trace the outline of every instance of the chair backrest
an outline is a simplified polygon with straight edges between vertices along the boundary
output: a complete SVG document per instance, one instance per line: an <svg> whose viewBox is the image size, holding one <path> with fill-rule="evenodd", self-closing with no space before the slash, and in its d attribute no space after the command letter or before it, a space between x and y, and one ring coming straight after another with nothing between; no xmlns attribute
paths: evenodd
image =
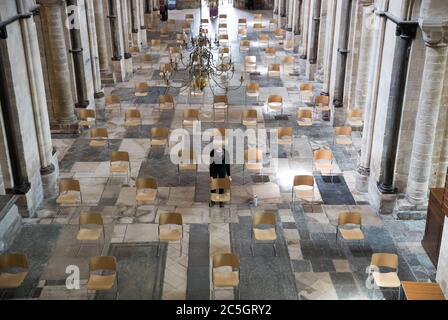
<svg viewBox="0 0 448 320"><path fill-rule="evenodd" d="M151 42L151 46L154 47L160 47L161 45L161 40L157 39L152 39Z"/></svg>
<svg viewBox="0 0 448 320"><path fill-rule="evenodd" d="M199 119L199 110L197 109L187 109L183 111L184 120L185 119Z"/></svg>
<svg viewBox="0 0 448 320"><path fill-rule="evenodd" d="M254 23L254 29L263 29L263 24L261 23Z"/></svg>
<svg viewBox="0 0 448 320"><path fill-rule="evenodd" d="M93 109L88 109L80 108L78 111L79 119L81 120L85 120L91 118L96 118L96 111Z"/></svg>
<svg viewBox="0 0 448 320"><path fill-rule="evenodd" d="M104 225L102 215L99 213L84 213L84 212L80 214L79 219L79 224L82 225Z"/></svg>
<svg viewBox="0 0 448 320"><path fill-rule="evenodd" d="M238 31L238 35L241 36L247 36L247 29L245 28L240 29Z"/></svg>
<svg viewBox="0 0 448 320"><path fill-rule="evenodd" d="M167 138L169 134L169 128L151 128L151 137L154 138Z"/></svg>
<svg viewBox="0 0 448 320"><path fill-rule="evenodd" d="M161 213L159 219L159 225L177 225L182 226L183 224L183 219L181 214L179 213Z"/></svg>
<svg viewBox="0 0 448 320"><path fill-rule="evenodd" d="M371 261L371 265L373 266L380 267L384 267L396 269L398 268L399 260L398 255L394 254L386 253L377 253L372 255Z"/></svg>
<svg viewBox="0 0 448 320"><path fill-rule="evenodd" d="M293 131L292 127L281 127L277 129L277 134L279 138L286 137L292 137L293 133Z"/></svg>
<svg viewBox="0 0 448 320"><path fill-rule="evenodd" d="M222 254L216 254L213 256L212 263L212 267L215 268L226 267L239 268L240 266L240 260L238 256L234 254L230 253L224 253Z"/></svg>
<svg viewBox="0 0 448 320"><path fill-rule="evenodd" d="M140 51L139 47L133 46L134 47L130 47L129 50L130 53L140 53Z"/></svg>
<svg viewBox="0 0 448 320"><path fill-rule="evenodd" d="M255 64L257 61L257 57L255 56L246 56L245 59L245 63L248 64Z"/></svg>
<svg viewBox="0 0 448 320"><path fill-rule="evenodd" d="M8 254L0 255L0 269L20 268L27 269L29 268L28 261L26 255L19 253L10 253Z"/></svg>
<svg viewBox="0 0 448 320"><path fill-rule="evenodd" d="M170 63L162 63L164 64L160 64L159 68L160 72L169 73L173 71L173 69Z"/></svg>
<svg viewBox="0 0 448 320"><path fill-rule="evenodd" d="M121 103L121 97L117 95L108 95L110 96L106 96L106 105L119 104Z"/></svg>
<svg viewBox="0 0 448 320"><path fill-rule="evenodd" d="M283 103L283 97L279 95L270 95L268 98L268 103Z"/></svg>
<svg viewBox="0 0 448 320"><path fill-rule="evenodd" d="M227 14L219 14L219 19L227 19Z"/></svg>
<svg viewBox="0 0 448 320"><path fill-rule="evenodd" d="M139 110L135 109L129 109L131 110L126 110L125 115L125 120L132 119L141 119L141 114Z"/></svg>
<svg viewBox="0 0 448 320"><path fill-rule="evenodd" d="M280 70L280 65L278 64L269 64L268 67L268 71L272 71L270 72L274 71L275 73L275 71L279 72Z"/></svg>
<svg viewBox="0 0 448 320"><path fill-rule="evenodd" d="M201 24L208 24L209 22L210 21L206 18L202 18L204 19L201 19Z"/></svg>
<svg viewBox="0 0 448 320"><path fill-rule="evenodd" d="M318 150L314 151L314 160L317 161L323 161L321 160L332 161L333 159L333 154L331 150Z"/></svg>
<svg viewBox="0 0 448 320"><path fill-rule="evenodd" d="M219 52L220 56L222 54L229 54L230 52L230 48L228 47L222 47L224 48L219 48Z"/></svg>
<svg viewBox="0 0 448 320"><path fill-rule="evenodd" d="M152 62L153 60L151 55L147 54L146 54L144 55L143 55L141 59L142 59L142 62L149 63L147 62Z"/></svg>
<svg viewBox="0 0 448 320"><path fill-rule="evenodd" d="M184 21L182 24L182 28L183 30L190 29L191 29L191 23L187 21Z"/></svg>
<svg viewBox="0 0 448 320"><path fill-rule="evenodd" d="M246 86L246 91L254 91L259 92L260 88L260 87L259 83L251 82L253 83L248 83Z"/></svg>
<svg viewBox="0 0 448 320"><path fill-rule="evenodd" d="M313 176L311 175L299 175L294 177L293 185L294 187L301 186L307 186L314 187L315 181Z"/></svg>
<svg viewBox="0 0 448 320"><path fill-rule="evenodd" d="M251 109L249 110L243 110L243 114L242 118L245 119L257 119L258 117L257 110Z"/></svg>
<svg viewBox="0 0 448 320"><path fill-rule="evenodd" d="M108 139L108 132L107 128L93 128L91 129L90 130L90 137L93 139L101 138L102 139Z"/></svg>
<svg viewBox="0 0 448 320"><path fill-rule="evenodd" d="M228 99L227 95L215 95L213 98L213 103L223 103L228 104Z"/></svg>
<svg viewBox="0 0 448 320"><path fill-rule="evenodd" d="M262 20L263 18L263 14L254 14L254 20Z"/></svg>
<svg viewBox="0 0 448 320"><path fill-rule="evenodd" d="M313 115L312 116L312 111L308 109L301 109L297 111L297 119L312 119Z"/></svg>
<svg viewBox="0 0 448 320"><path fill-rule="evenodd" d="M362 118L363 116L363 110L361 109L350 109L348 112L348 118Z"/></svg>
<svg viewBox="0 0 448 320"><path fill-rule="evenodd" d="M245 18L239 18L238 20L238 24L245 24L243 25L247 24L247 19Z"/></svg>
<svg viewBox="0 0 448 320"><path fill-rule="evenodd" d="M249 41L251 40L241 40L240 43L240 47L250 47L251 42Z"/></svg>
<svg viewBox="0 0 448 320"><path fill-rule="evenodd" d="M276 55L276 49L273 47L267 47L265 51L266 55Z"/></svg>
<svg viewBox="0 0 448 320"><path fill-rule="evenodd" d="M336 127L335 130L335 135L338 136L351 136L352 134L352 128L350 127Z"/></svg>
<svg viewBox="0 0 448 320"><path fill-rule="evenodd" d="M59 192L62 193L60 192L74 191L79 192L81 191L80 184L79 180L69 179L59 180Z"/></svg>
<svg viewBox="0 0 448 320"><path fill-rule="evenodd" d="M284 34L284 30L280 28L277 28L275 31L275 35L278 36L283 36Z"/></svg>
<svg viewBox="0 0 448 320"><path fill-rule="evenodd" d="M173 96L169 95L160 95L159 98L159 103L161 104L170 103L174 103L174 99Z"/></svg>
<svg viewBox="0 0 448 320"><path fill-rule="evenodd" d="M322 104L324 106L328 106L329 104L329 97L327 96L316 96L315 99L315 104L318 105Z"/></svg>
<svg viewBox="0 0 448 320"><path fill-rule="evenodd" d="M163 35L168 35L169 33L169 29L168 27L164 27L160 29L160 34Z"/></svg>
<svg viewBox="0 0 448 320"><path fill-rule="evenodd" d="M194 20L194 15L192 14L185 14L185 20Z"/></svg>
<svg viewBox="0 0 448 320"><path fill-rule="evenodd" d="M110 162L130 162L130 157L128 152L124 151L113 151L111 152L110 153Z"/></svg>
<svg viewBox="0 0 448 320"><path fill-rule="evenodd" d="M283 63L286 64L292 64L296 61L295 60L294 56L285 56L282 60Z"/></svg>
<svg viewBox="0 0 448 320"><path fill-rule="evenodd" d="M90 273L96 271L103 270L107 270L116 272L117 268L116 258L112 256L98 256L90 258L89 265L89 271Z"/></svg>
<svg viewBox="0 0 448 320"><path fill-rule="evenodd" d="M145 92L148 91L149 87L147 83L145 82L139 82L141 83L136 83L135 86L135 91L141 92Z"/></svg>
<svg viewBox="0 0 448 320"><path fill-rule="evenodd" d="M136 188L137 190L146 189L157 189L158 187L157 181L155 178L151 177L146 177L148 178L138 178L136 182Z"/></svg>
<svg viewBox="0 0 448 320"><path fill-rule="evenodd" d="M269 40L269 34L262 33L264 34L260 34L259 37L259 41L264 42L270 41Z"/></svg>
<svg viewBox="0 0 448 320"><path fill-rule="evenodd" d="M227 23L219 23L218 28L221 29L227 29Z"/></svg>
<svg viewBox="0 0 448 320"><path fill-rule="evenodd" d="M350 224L362 226L362 220L361 213L357 212L340 212L338 218L338 226L340 226Z"/></svg>
<svg viewBox="0 0 448 320"><path fill-rule="evenodd" d="M276 217L275 213L271 212L258 212L253 215L252 222L253 227L256 228L257 226L264 225L268 225L275 226L276 224Z"/></svg>
<svg viewBox="0 0 448 320"><path fill-rule="evenodd" d="M246 162L255 162L257 163L262 161L263 159L263 150L256 148L253 148L245 150L244 158Z"/></svg>
<svg viewBox="0 0 448 320"><path fill-rule="evenodd" d="M284 48L286 48L290 49L294 48L294 40L288 40L284 42Z"/></svg>
<svg viewBox="0 0 448 320"><path fill-rule="evenodd" d="M313 91L313 84L309 83L302 83L299 88L300 88L300 91Z"/></svg>
<svg viewBox="0 0 448 320"><path fill-rule="evenodd" d="M229 178L218 178L216 179L212 179L210 183L210 189L211 191L215 191L221 189L228 191L231 189L231 183Z"/></svg>
<svg viewBox="0 0 448 320"><path fill-rule="evenodd" d="M168 19L167 22L168 25L175 25L176 24L176 20L174 19Z"/></svg>

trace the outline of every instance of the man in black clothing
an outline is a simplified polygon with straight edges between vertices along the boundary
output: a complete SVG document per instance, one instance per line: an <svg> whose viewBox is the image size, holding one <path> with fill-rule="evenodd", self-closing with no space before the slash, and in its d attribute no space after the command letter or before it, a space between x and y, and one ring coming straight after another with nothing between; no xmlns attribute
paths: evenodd
<svg viewBox="0 0 448 320"><path fill-rule="evenodd" d="M210 173L210 180L220 178L220 179L228 177L231 181L230 164L230 157L224 148L219 147L215 147L215 149L211 151L210 156L210 165L209 169ZM220 189L218 194L223 194L225 190ZM210 205L212 206L215 204L211 201ZM220 203L220 207L223 207L223 203Z"/></svg>

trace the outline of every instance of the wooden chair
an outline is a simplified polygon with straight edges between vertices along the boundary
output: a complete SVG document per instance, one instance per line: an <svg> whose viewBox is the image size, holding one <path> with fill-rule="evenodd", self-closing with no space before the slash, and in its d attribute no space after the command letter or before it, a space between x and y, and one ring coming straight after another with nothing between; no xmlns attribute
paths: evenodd
<svg viewBox="0 0 448 320"><path fill-rule="evenodd" d="M194 123L194 122L199 121L199 110L197 109L187 109L183 111L183 119L182 126L185 127L193 127Z"/></svg>
<svg viewBox="0 0 448 320"><path fill-rule="evenodd" d="M329 111L329 97L327 96L316 96L314 102L316 108L320 110L318 111Z"/></svg>
<svg viewBox="0 0 448 320"><path fill-rule="evenodd" d="M283 97L279 95L271 95L268 97L267 108L268 106L268 111L272 111L276 112L280 111L283 115Z"/></svg>
<svg viewBox="0 0 448 320"><path fill-rule="evenodd" d="M56 198L56 203L60 205L74 205L74 206L83 204L82 191L81 193L80 183L78 180L70 179L64 179L59 182L59 195L57 199Z"/></svg>
<svg viewBox="0 0 448 320"><path fill-rule="evenodd" d="M197 158L192 147L190 150L182 150L184 149L179 150L178 155L179 160L178 167L178 182L180 185L181 179L181 172L186 171L194 171L195 173L195 181L196 179L197 171L198 167L197 162Z"/></svg>
<svg viewBox="0 0 448 320"><path fill-rule="evenodd" d="M263 14L254 14L254 21L257 22L262 22L263 18Z"/></svg>
<svg viewBox="0 0 448 320"><path fill-rule="evenodd" d="M158 193L158 187L157 180L151 176L146 178L138 178L136 182L136 196L135 198L136 202L136 206L135 211L137 211L140 205L154 205L155 209L157 215Z"/></svg>
<svg viewBox="0 0 448 320"><path fill-rule="evenodd" d="M194 14L185 14L185 21L191 22L190 23L194 21Z"/></svg>
<svg viewBox="0 0 448 320"><path fill-rule="evenodd" d="M215 300L215 291L219 289L223 289L236 288L238 293L237 296L239 300L240 296L239 290L240 278L240 261L238 256L234 254L230 253L225 253L223 254L217 254L213 256L211 266L212 266L211 270L212 290L212 299ZM223 268L231 268L231 271L221 271L219 272L215 269L220 269Z"/></svg>
<svg viewBox="0 0 448 320"><path fill-rule="evenodd" d="M244 53L249 51L251 46L251 41L249 40L241 40L240 43L240 48L239 46L240 52Z"/></svg>
<svg viewBox="0 0 448 320"><path fill-rule="evenodd" d="M157 253L158 257L160 254L160 246L161 242L179 242L180 248L180 256L182 256L183 233L184 233L183 223L183 219L181 214L177 213L161 213L159 217L158 232L158 236L159 240L158 244Z"/></svg>
<svg viewBox="0 0 448 320"><path fill-rule="evenodd" d="M0 289L16 289L21 287L28 274L29 268L28 261L26 255L19 253L11 253L7 254L0 255Z"/></svg>
<svg viewBox="0 0 448 320"><path fill-rule="evenodd" d="M374 298L375 294L377 288L396 289L398 290L398 301L401 297L401 282L398 276L398 272L399 260L398 255L394 254L386 253L377 253L372 255L371 261L370 268L369 278L373 280L372 300ZM382 272L381 268L393 269L395 271L387 272Z"/></svg>
<svg viewBox="0 0 448 320"><path fill-rule="evenodd" d="M228 46L229 44L229 38L228 34L221 34L218 36L218 40L220 44L221 45Z"/></svg>
<svg viewBox="0 0 448 320"><path fill-rule="evenodd" d="M353 143L352 138L352 127L337 127L335 128L335 132L334 143L335 143L339 145L350 145Z"/></svg>
<svg viewBox="0 0 448 320"><path fill-rule="evenodd" d="M213 117L215 121L215 111L218 110L224 110L224 111L226 115L226 121L228 118L228 99L227 95L215 95L213 98Z"/></svg>
<svg viewBox="0 0 448 320"><path fill-rule="evenodd" d="M83 242L87 241L89 242L96 241L100 246L100 239L103 238L103 247L99 246L100 250L100 255L105 243L105 231L103 219L101 213L89 213L81 212L79 218L79 228L77 236L77 240Z"/></svg>
<svg viewBox="0 0 448 320"><path fill-rule="evenodd" d="M260 175L261 175L263 168L263 150L262 150L258 148L253 148L245 150L244 157L245 162L243 170L243 185L245 182L245 175L246 171L251 172L255 172Z"/></svg>
<svg viewBox="0 0 448 320"><path fill-rule="evenodd" d="M230 57L230 48L228 47L220 47L218 53L219 51L219 56L221 59L222 61L225 57L226 58Z"/></svg>
<svg viewBox="0 0 448 320"><path fill-rule="evenodd" d="M136 46L131 47L129 49L129 54L130 52L132 56L135 57L139 56L141 52L140 53L140 48Z"/></svg>
<svg viewBox="0 0 448 320"><path fill-rule="evenodd" d="M218 26L218 33L221 34L227 34L227 32L228 28L227 23L219 23Z"/></svg>
<svg viewBox="0 0 448 320"><path fill-rule="evenodd" d="M268 67L268 77L273 78L280 78L281 76L281 69L280 64L269 64Z"/></svg>
<svg viewBox="0 0 448 320"><path fill-rule="evenodd" d="M167 27L163 27L162 29L161 27L160 34L160 38L165 40L169 38L170 32L169 28Z"/></svg>
<svg viewBox="0 0 448 320"><path fill-rule="evenodd" d="M157 39L152 39L151 42L151 50L154 51L159 52L161 49L161 40Z"/></svg>
<svg viewBox="0 0 448 320"><path fill-rule="evenodd" d="M324 150L320 149L322 150L316 150L313 155L314 165L315 169L323 174L323 173L328 172L332 178L332 183L333 181L333 177L332 172L334 169L334 158L333 154L331 150Z"/></svg>
<svg viewBox="0 0 448 320"><path fill-rule="evenodd" d="M351 109L348 111L347 118L347 124L352 127L356 128L363 127L364 124L363 119L363 110L361 109Z"/></svg>
<svg viewBox="0 0 448 320"><path fill-rule="evenodd" d="M168 145L169 132L169 128L152 128L151 131L151 146L164 146Z"/></svg>
<svg viewBox="0 0 448 320"><path fill-rule="evenodd" d="M248 127L257 127L258 119L257 110L251 109L247 110L243 110L242 117L242 125Z"/></svg>
<svg viewBox="0 0 448 320"><path fill-rule="evenodd" d="M284 51L287 52L293 52L295 48L294 40L288 40L284 42L283 47Z"/></svg>
<svg viewBox="0 0 448 320"><path fill-rule="evenodd" d="M183 32L181 33L177 33L176 36L176 43L179 47L180 49L188 40L186 35L187 34ZM180 57L180 54L179 55Z"/></svg>
<svg viewBox="0 0 448 320"><path fill-rule="evenodd" d="M191 23L187 21L184 21L181 26L182 32L186 34L187 34L191 32Z"/></svg>
<svg viewBox="0 0 448 320"><path fill-rule="evenodd" d="M315 196L314 197L315 191L315 181L313 175L299 175L294 177L293 185L292 190L292 200L293 206L297 198L301 201L311 202L311 207L313 208Z"/></svg>
<svg viewBox="0 0 448 320"><path fill-rule="evenodd" d="M127 184L129 184L130 177L131 173L131 164L130 160L129 153L124 151L112 151L110 154L110 172L112 176L115 175L126 175Z"/></svg>
<svg viewBox="0 0 448 320"><path fill-rule="evenodd" d="M162 79L166 79L169 78L173 71L173 68L171 64L169 63L163 63L159 65L159 74Z"/></svg>
<svg viewBox="0 0 448 320"><path fill-rule="evenodd" d="M277 132L278 142L279 145L288 146L290 146L290 156L292 156L293 150L293 129L290 127L279 127L281 128L277 128Z"/></svg>
<svg viewBox="0 0 448 320"><path fill-rule="evenodd" d="M90 128L96 125L96 111L93 109L88 109L80 108L79 107L78 112L79 125L81 128L86 127Z"/></svg>
<svg viewBox="0 0 448 320"><path fill-rule="evenodd" d="M364 234L362 230L362 218L360 212L341 212L338 217L338 224L336 230L336 243L338 240L338 236L340 233L341 238L346 241L361 241L365 239Z"/></svg>
<svg viewBox="0 0 448 320"><path fill-rule="evenodd" d="M287 55L282 58L283 69L285 70L286 68L286 66L293 67L294 67L295 59L295 57L293 56Z"/></svg>
<svg viewBox="0 0 448 320"><path fill-rule="evenodd" d="M135 96L138 97L145 97L148 95L149 87L147 83L148 82L141 82L135 84Z"/></svg>
<svg viewBox="0 0 448 320"><path fill-rule="evenodd" d="M258 240L258 242L268 243L272 243L274 251L274 255L277 256L276 244L277 236L277 228L276 217L275 213L266 212L260 213L254 213L252 220L251 245L251 252L254 257L254 246Z"/></svg>
<svg viewBox="0 0 448 320"><path fill-rule="evenodd" d="M222 23L227 23L228 19L227 14L219 14L219 22Z"/></svg>
<svg viewBox="0 0 448 320"><path fill-rule="evenodd" d="M174 110L175 106L174 101L174 99L172 95L160 95L159 98L159 110L160 112L166 110Z"/></svg>
<svg viewBox="0 0 448 320"><path fill-rule="evenodd" d="M243 29L239 29L238 32L238 37L241 38L245 38L247 37L247 33L248 33L246 28L241 28Z"/></svg>
<svg viewBox="0 0 448 320"><path fill-rule="evenodd" d="M303 103L312 103L314 100L314 95L313 90L314 88L312 83L303 83L299 86L300 98Z"/></svg>
<svg viewBox="0 0 448 320"><path fill-rule="evenodd" d="M260 31L261 31L265 28L264 27L262 23L254 23L253 28L255 32Z"/></svg>
<svg viewBox="0 0 448 320"><path fill-rule="evenodd" d="M178 61L176 60L180 59L181 51L179 47L171 47L170 46L169 51L170 60L174 61Z"/></svg>
<svg viewBox="0 0 448 320"><path fill-rule="evenodd" d="M176 20L174 19L168 19L166 24L168 29L172 31L175 31L176 29Z"/></svg>
<svg viewBox="0 0 448 320"><path fill-rule="evenodd" d="M96 257L92 257L89 262L89 277L88 281L86 285L88 298L89 298L89 292L94 291L107 291L112 290L116 284L116 293L115 298L117 299L119 294L118 289L119 284L118 279L116 258L112 256L98 256Z"/></svg>
<svg viewBox="0 0 448 320"><path fill-rule="evenodd" d="M125 111L125 126L126 128L139 126L140 128L142 125L142 117L140 111L136 109L130 109Z"/></svg>
<svg viewBox="0 0 448 320"><path fill-rule="evenodd" d="M247 19L243 18L239 18L238 21L238 28L246 28L247 30Z"/></svg>
<svg viewBox="0 0 448 320"><path fill-rule="evenodd" d="M255 56L247 56L245 57L244 72L256 72L257 70L257 57Z"/></svg>
<svg viewBox="0 0 448 320"><path fill-rule="evenodd" d="M271 59L275 59L276 57L276 49L273 47L269 47L265 49L265 54L266 58Z"/></svg>
<svg viewBox="0 0 448 320"><path fill-rule="evenodd" d="M229 178L228 177L226 178L222 178L212 179L210 183L210 202L213 203L225 203L229 204L230 207L231 205L231 183ZM211 206L209 206L209 215L211 215ZM230 218L231 211L229 207L229 216Z"/></svg>
<svg viewBox="0 0 448 320"><path fill-rule="evenodd" d="M223 147L228 144L228 138L226 133L226 128L214 128L213 131L212 135L213 141L213 145L216 146Z"/></svg>
<svg viewBox="0 0 448 320"><path fill-rule="evenodd" d="M201 27L208 27L209 21L210 20L206 18L202 18L204 19L201 19L200 24L201 22Z"/></svg>
<svg viewBox="0 0 448 320"><path fill-rule="evenodd" d="M274 18L270 18L272 19L269 19L269 31L274 30L278 27L278 20Z"/></svg>
<svg viewBox="0 0 448 320"><path fill-rule="evenodd" d="M263 34L260 34L258 38L260 46L261 47L263 45L267 45L265 46L269 47L270 37L270 35L265 33L261 33Z"/></svg>
<svg viewBox="0 0 448 320"><path fill-rule="evenodd" d="M260 88L259 83L253 82L252 83L248 83L246 86L245 99L245 104L247 107L247 99L248 97L253 98L254 96L257 100L257 104L258 103L260 94Z"/></svg>
<svg viewBox="0 0 448 320"><path fill-rule="evenodd" d="M277 40L281 41L283 40L285 35L285 31L283 29L279 28L277 28L274 33L274 36Z"/></svg>
<svg viewBox="0 0 448 320"><path fill-rule="evenodd" d="M299 109L297 112L296 116L297 118L297 124L300 126L306 126L308 127L313 125L313 114L311 110L307 109Z"/></svg>
<svg viewBox="0 0 448 320"><path fill-rule="evenodd" d="M108 130L105 128L93 128L91 129L90 130L90 147L99 148L104 148L106 145L109 149L110 147L110 143L109 139Z"/></svg>
<svg viewBox="0 0 448 320"><path fill-rule="evenodd" d="M106 111L115 111L117 108L121 113L121 97L117 95L110 95L105 97L105 107Z"/></svg>

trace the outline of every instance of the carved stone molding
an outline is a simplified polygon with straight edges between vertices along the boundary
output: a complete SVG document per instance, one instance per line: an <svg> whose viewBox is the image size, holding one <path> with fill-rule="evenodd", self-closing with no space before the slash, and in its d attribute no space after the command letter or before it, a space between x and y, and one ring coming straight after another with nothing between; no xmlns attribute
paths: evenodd
<svg viewBox="0 0 448 320"><path fill-rule="evenodd" d="M440 20L420 19L419 24L422 31L423 39L427 47L444 47L448 46L448 20Z"/></svg>

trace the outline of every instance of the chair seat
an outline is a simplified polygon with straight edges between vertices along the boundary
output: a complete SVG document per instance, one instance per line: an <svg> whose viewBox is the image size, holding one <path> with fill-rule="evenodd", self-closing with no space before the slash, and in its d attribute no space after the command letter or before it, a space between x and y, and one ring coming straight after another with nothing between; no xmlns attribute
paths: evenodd
<svg viewBox="0 0 448 320"><path fill-rule="evenodd" d="M115 274L111 275L95 275L91 274L86 286L87 290L110 290L113 288L115 281L116 276Z"/></svg>
<svg viewBox="0 0 448 320"><path fill-rule="evenodd" d="M246 163L245 165L247 170L252 171L259 171L263 169L263 163Z"/></svg>
<svg viewBox="0 0 448 320"><path fill-rule="evenodd" d="M167 145L167 139L152 139L151 141L151 145L156 146L160 146Z"/></svg>
<svg viewBox="0 0 448 320"><path fill-rule="evenodd" d="M145 97L149 94L146 92L135 92L135 96L138 97Z"/></svg>
<svg viewBox="0 0 448 320"><path fill-rule="evenodd" d="M230 202L230 194L228 191L227 193L221 194L215 193L211 193L210 199L214 202Z"/></svg>
<svg viewBox="0 0 448 320"><path fill-rule="evenodd" d="M313 124L313 123L312 119L308 118L301 118L297 120L298 125L301 126L312 126Z"/></svg>
<svg viewBox="0 0 448 320"><path fill-rule="evenodd" d="M140 119L130 119L132 120L128 120L125 122L125 126L127 127L131 127L140 126L142 124Z"/></svg>
<svg viewBox="0 0 448 320"><path fill-rule="evenodd" d="M160 229L159 240L162 241L177 241L181 239L181 230L178 228L172 229L161 227Z"/></svg>
<svg viewBox="0 0 448 320"><path fill-rule="evenodd" d="M160 104L160 109L164 109L169 110L174 109L174 104L172 103L162 103L164 104Z"/></svg>
<svg viewBox="0 0 448 320"><path fill-rule="evenodd" d="M127 173L129 172L129 168L128 164L112 164L111 167L110 171L113 173Z"/></svg>
<svg viewBox="0 0 448 320"><path fill-rule="evenodd" d="M64 204L75 204L80 202L80 195L78 194L62 194L56 199L56 203L63 205Z"/></svg>
<svg viewBox="0 0 448 320"><path fill-rule="evenodd" d="M27 275L27 272L21 272L19 273L0 273L0 289L12 289L20 287Z"/></svg>
<svg viewBox="0 0 448 320"><path fill-rule="evenodd" d="M315 166L317 170L322 171L329 171L331 170L335 168L331 162L316 162Z"/></svg>
<svg viewBox="0 0 448 320"><path fill-rule="evenodd" d="M259 92L257 91L247 91L246 94L248 97L257 97L259 96Z"/></svg>
<svg viewBox="0 0 448 320"><path fill-rule="evenodd" d="M106 105L105 108L107 110L111 111L115 110L120 109L120 104L108 104L110 105Z"/></svg>
<svg viewBox="0 0 448 320"><path fill-rule="evenodd" d="M353 119L348 119L347 122L349 126L356 127L362 127L363 125L363 120L358 118L351 118Z"/></svg>
<svg viewBox="0 0 448 320"><path fill-rule="evenodd" d="M275 228L263 229L254 228L253 231L255 240L260 241L275 241L277 238L276 232Z"/></svg>
<svg viewBox="0 0 448 320"><path fill-rule="evenodd" d="M352 144L352 140L351 137L347 136L337 136L335 139L336 144L343 145L350 145Z"/></svg>
<svg viewBox="0 0 448 320"><path fill-rule="evenodd" d="M269 103L268 105L269 109L278 111L281 110L282 110L283 105L280 103Z"/></svg>
<svg viewBox="0 0 448 320"><path fill-rule="evenodd" d="M346 229L340 228L339 230L341 235L344 240L364 240L364 235L361 229L357 228L353 229Z"/></svg>
<svg viewBox="0 0 448 320"><path fill-rule="evenodd" d="M302 199L313 199L314 197L314 187L303 185L305 186L298 186L294 187L294 193L297 198Z"/></svg>
<svg viewBox="0 0 448 320"><path fill-rule="evenodd" d="M215 103L214 106L215 109L227 109L228 107L228 105L224 103Z"/></svg>
<svg viewBox="0 0 448 320"><path fill-rule="evenodd" d="M249 119L245 120L242 121L243 126L257 126L257 120Z"/></svg>
<svg viewBox="0 0 448 320"><path fill-rule="evenodd" d="M105 139L101 139L103 140L91 140L90 143L90 147L105 147L107 144L107 140Z"/></svg>
<svg viewBox="0 0 448 320"><path fill-rule="evenodd" d="M84 127L89 127L89 128L95 125L95 121L94 120L88 121L90 120L82 120L80 121L79 122L79 126Z"/></svg>
<svg viewBox="0 0 448 320"><path fill-rule="evenodd" d="M278 71L269 71L269 77L280 77L281 75L282 74Z"/></svg>
<svg viewBox="0 0 448 320"><path fill-rule="evenodd" d="M373 272L372 274L376 285L382 288L399 288L401 284L400 280L396 272L382 273L377 272Z"/></svg>
<svg viewBox="0 0 448 320"><path fill-rule="evenodd" d="M156 198L157 194L157 190L149 190L145 191L142 191L138 192L136 196L136 200L139 202L154 202Z"/></svg>
<svg viewBox="0 0 448 320"><path fill-rule="evenodd" d="M81 228L78 233L77 238L78 241L97 241L100 237L102 233L102 228L89 229L85 228Z"/></svg>
<svg viewBox="0 0 448 320"><path fill-rule="evenodd" d="M195 171L197 169L197 165L195 164L179 164L179 170L182 171Z"/></svg>
<svg viewBox="0 0 448 320"><path fill-rule="evenodd" d="M238 286L239 282L238 272L237 271L229 272L218 272L214 271L213 274L213 282L215 287L221 288L230 287L234 287Z"/></svg>
<svg viewBox="0 0 448 320"><path fill-rule="evenodd" d="M290 136L287 136L283 137L279 137L278 142L279 145L290 145L292 142L292 138Z"/></svg>

